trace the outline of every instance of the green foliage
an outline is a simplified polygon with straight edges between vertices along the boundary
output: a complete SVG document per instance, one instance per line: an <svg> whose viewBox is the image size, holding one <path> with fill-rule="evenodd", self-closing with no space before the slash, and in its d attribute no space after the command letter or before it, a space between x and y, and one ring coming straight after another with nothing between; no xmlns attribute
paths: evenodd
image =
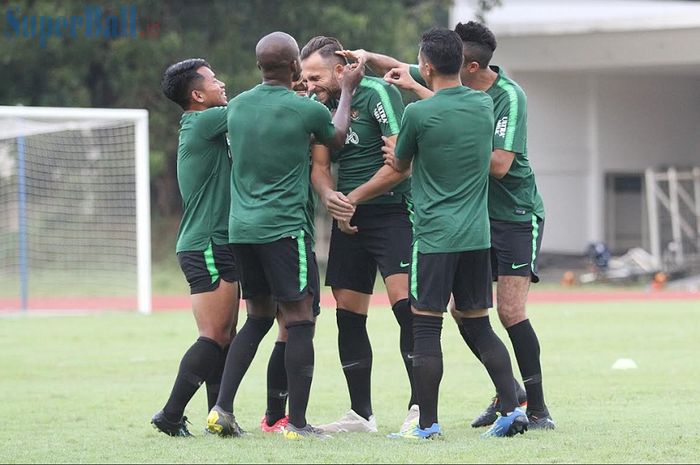
<svg viewBox="0 0 700 465"><path fill-rule="evenodd" d="M51 38L42 49L37 39L11 38L0 35L0 105L74 106L120 108L147 108L150 113L150 143L153 160L152 186L154 211L165 216L179 213L180 202L175 179L175 162L179 108L162 95L159 84L162 72L170 64L189 57L205 57L226 85L230 97L255 85L260 79L255 65L254 46L261 36L276 30L282 30L294 36L302 47L310 37L321 34L337 36L346 47L374 49L392 54L404 60L414 60L420 32L437 23L445 24L451 0L428 0L419 2L408 0L310 0L302 2L293 0L209 1L170 0L165 2L153 2L145 0L86 2L79 0L47 1L17 0L12 2L0 1L3 8L2 34L6 33L4 19L6 9L10 8L22 15L68 16L84 14L86 6L100 5L105 15L118 13L121 6L136 6L139 27L145 37L112 39L76 38Z"/></svg>

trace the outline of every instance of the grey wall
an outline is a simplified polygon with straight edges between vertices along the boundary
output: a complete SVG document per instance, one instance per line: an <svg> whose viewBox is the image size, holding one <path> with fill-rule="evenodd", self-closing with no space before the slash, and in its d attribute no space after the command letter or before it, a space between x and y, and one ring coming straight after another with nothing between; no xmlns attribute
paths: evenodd
<svg viewBox="0 0 700 465"><path fill-rule="evenodd" d="M547 223L543 249L550 252L581 253L588 241L604 239L606 216L604 190L604 177L607 172L641 172L649 166L674 165L681 166L700 165L700 87L696 76L642 76L638 74L604 74L560 72L556 73L518 72L511 74L527 92L529 107L529 154L547 210Z"/></svg>

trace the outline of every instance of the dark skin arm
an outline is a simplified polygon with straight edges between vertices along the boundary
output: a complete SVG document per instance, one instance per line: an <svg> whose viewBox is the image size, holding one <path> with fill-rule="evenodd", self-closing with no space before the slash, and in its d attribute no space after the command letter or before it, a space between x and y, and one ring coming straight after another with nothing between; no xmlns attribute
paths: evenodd
<svg viewBox="0 0 700 465"><path fill-rule="evenodd" d="M337 109L333 118L333 123L336 129L334 138L327 146L337 149L342 148L345 144L347 134L350 124L350 106L353 94L358 85L364 75L364 59L357 62L346 66L341 81L341 95Z"/></svg>
<svg viewBox="0 0 700 465"><path fill-rule="evenodd" d="M515 153L496 148L492 153L490 164L490 175L498 179L503 178L509 171L515 157Z"/></svg>
<svg viewBox="0 0 700 465"><path fill-rule="evenodd" d="M331 172L331 160L330 153L327 147L320 145L312 145L312 158L311 181L314 188L319 195L322 201L333 218L340 221L345 220L349 221L354 213L355 209L346 196L335 190L335 184Z"/></svg>

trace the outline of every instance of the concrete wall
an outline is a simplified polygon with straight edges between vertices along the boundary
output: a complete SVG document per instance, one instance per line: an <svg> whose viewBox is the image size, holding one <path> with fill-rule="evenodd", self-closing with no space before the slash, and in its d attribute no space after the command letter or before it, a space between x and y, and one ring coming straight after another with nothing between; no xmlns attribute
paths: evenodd
<svg viewBox="0 0 700 465"><path fill-rule="evenodd" d="M700 165L700 87L696 76L643 76L636 73L576 73L566 72L546 73L526 71L510 73L527 92L529 105L529 154L547 210L547 222L543 251L581 254L588 241L605 239L605 205L604 182L606 172L640 173L649 166L674 165Z"/></svg>

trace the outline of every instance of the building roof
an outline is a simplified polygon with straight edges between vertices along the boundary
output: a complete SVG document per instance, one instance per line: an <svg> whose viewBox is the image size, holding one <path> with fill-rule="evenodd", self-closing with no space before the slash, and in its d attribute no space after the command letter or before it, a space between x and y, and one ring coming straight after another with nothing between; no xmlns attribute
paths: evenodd
<svg viewBox="0 0 700 465"><path fill-rule="evenodd" d="M538 35L580 34L602 32L645 31L694 28L700 28L700 2L649 0L585 0L502 0L502 6L497 7L486 15L488 26L500 37ZM457 0L453 8L452 17L454 22L473 18L473 1Z"/></svg>

